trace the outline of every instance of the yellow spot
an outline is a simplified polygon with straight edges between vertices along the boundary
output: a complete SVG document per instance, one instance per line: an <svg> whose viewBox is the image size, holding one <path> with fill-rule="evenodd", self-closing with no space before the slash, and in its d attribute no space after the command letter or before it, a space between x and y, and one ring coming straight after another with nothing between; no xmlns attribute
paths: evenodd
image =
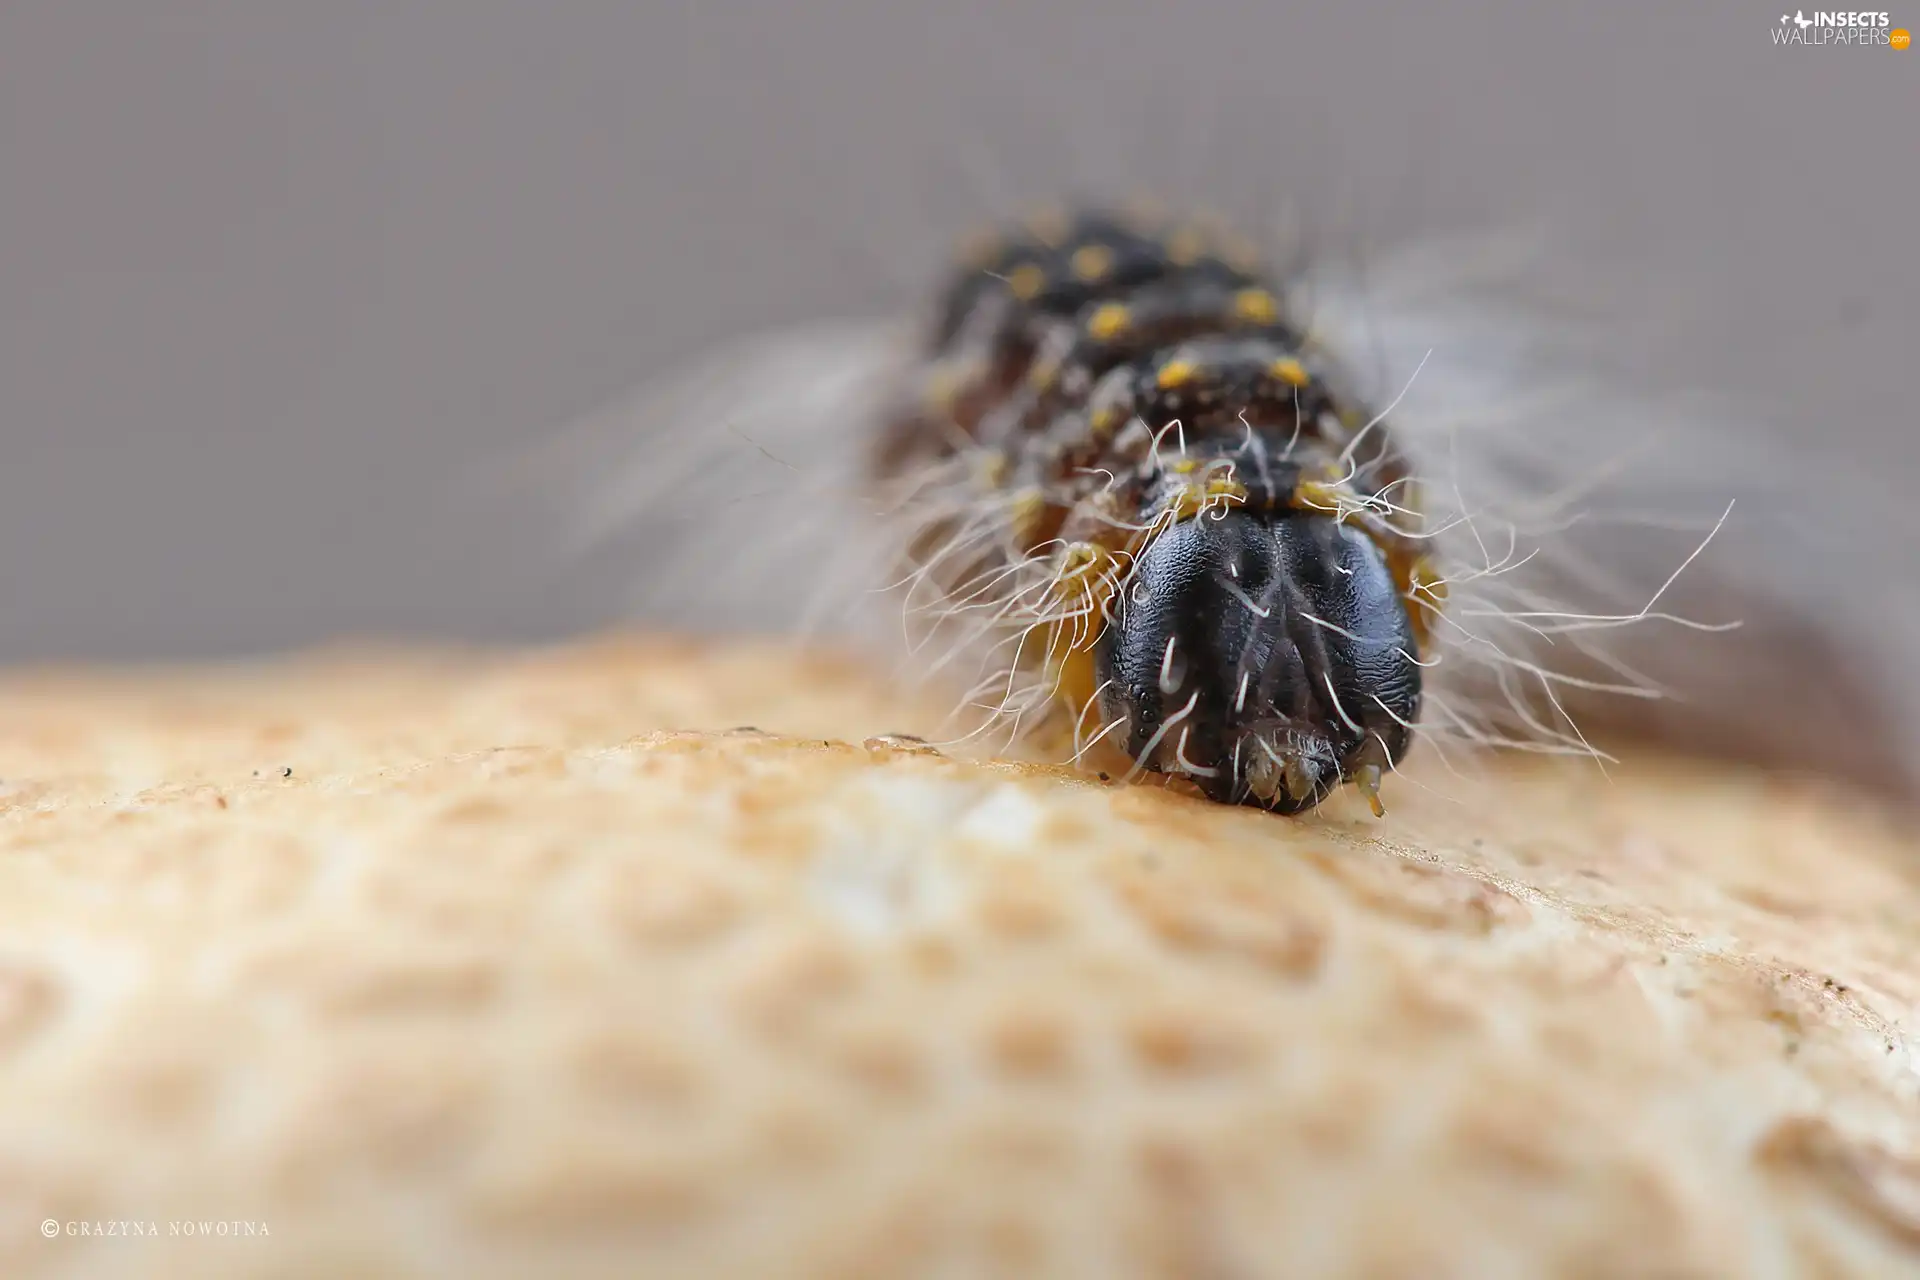
<svg viewBox="0 0 1920 1280"><path fill-rule="evenodd" d="M1339 512L1343 506L1340 493L1335 487L1321 481L1303 480L1294 489L1289 505L1296 509L1305 509L1326 512Z"/></svg>
<svg viewBox="0 0 1920 1280"><path fill-rule="evenodd" d="M1235 295L1233 309L1236 318L1246 323L1265 324L1274 322L1277 317L1277 301L1270 292L1260 289L1245 289Z"/></svg>
<svg viewBox="0 0 1920 1280"><path fill-rule="evenodd" d="M1183 458L1174 463L1169 469L1176 474L1191 474L1200 468L1201 464L1197 459Z"/></svg>
<svg viewBox="0 0 1920 1280"><path fill-rule="evenodd" d="M1165 251L1169 261L1178 266L1189 266L1199 259L1206 246L1206 240L1200 231L1190 226L1183 226L1168 237L1165 243Z"/></svg>
<svg viewBox="0 0 1920 1280"><path fill-rule="evenodd" d="M1063 576L1070 576L1081 571L1102 558L1102 550L1095 544L1087 542L1079 542L1066 546L1061 555Z"/></svg>
<svg viewBox="0 0 1920 1280"><path fill-rule="evenodd" d="M1213 476L1207 483L1206 488L1207 497L1214 501L1222 501L1232 505L1242 504L1248 500L1248 490L1229 474Z"/></svg>
<svg viewBox="0 0 1920 1280"><path fill-rule="evenodd" d="M987 490L997 490L1005 483L1010 467L1010 461L1006 454L997 450L985 450L976 456L974 467L976 479L980 487Z"/></svg>
<svg viewBox="0 0 1920 1280"><path fill-rule="evenodd" d="M1283 357L1272 362L1267 370L1272 376L1285 383L1296 388L1306 386L1310 380L1308 372L1298 359L1291 357Z"/></svg>
<svg viewBox="0 0 1920 1280"><path fill-rule="evenodd" d="M1016 540L1024 544L1031 542L1042 526L1048 511L1048 505L1043 492L1037 488L1023 489L1009 498L1009 521Z"/></svg>
<svg viewBox="0 0 1920 1280"><path fill-rule="evenodd" d="M1244 504L1249 496L1245 488L1230 476L1214 476L1207 481L1182 485L1176 490L1167 506L1173 520L1178 521L1194 518L1217 504L1231 507Z"/></svg>
<svg viewBox="0 0 1920 1280"><path fill-rule="evenodd" d="M1157 385L1163 389L1171 389L1181 386L1190 380L1196 372L1196 367L1192 362L1180 359L1174 359L1162 366L1157 375Z"/></svg>
<svg viewBox="0 0 1920 1280"><path fill-rule="evenodd" d="M1051 386L1059 374L1062 362L1058 356L1051 356L1037 361L1029 371L1028 381L1031 388L1036 391L1045 391Z"/></svg>
<svg viewBox="0 0 1920 1280"><path fill-rule="evenodd" d="M1087 245L1075 251L1070 260L1072 270L1079 279L1088 282L1098 281L1106 277L1113 267L1114 255L1110 248L1100 245Z"/></svg>
<svg viewBox="0 0 1920 1280"><path fill-rule="evenodd" d="M1111 405L1104 405L1092 411L1089 419L1089 430L1096 439L1103 439L1111 434L1119 424L1122 416L1118 408Z"/></svg>
<svg viewBox="0 0 1920 1280"><path fill-rule="evenodd" d="M1190 519L1196 515L1205 504L1205 488L1198 484L1186 484L1174 492L1167 508L1169 513L1174 521L1182 521Z"/></svg>
<svg viewBox="0 0 1920 1280"><path fill-rule="evenodd" d="M1127 306L1117 303L1108 303L1097 308L1087 319L1087 331L1096 341L1109 342L1123 334L1132 322Z"/></svg>
<svg viewBox="0 0 1920 1280"><path fill-rule="evenodd" d="M1007 283L1014 296L1023 301L1030 301L1038 295L1046 284L1045 273L1038 265L1028 263L1016 268L1007 276Z"/></svg>
<svg viewBox="0 0 1920 1280"><path fill-rule="evenodd" d="M1103 595L1110 589L1111 584L1104 581L1101 571L1113 558L1110 552L1096 543L1082 541L1070 544L1061 553L1058 581L1060 586L1076 596Z"/></svg>

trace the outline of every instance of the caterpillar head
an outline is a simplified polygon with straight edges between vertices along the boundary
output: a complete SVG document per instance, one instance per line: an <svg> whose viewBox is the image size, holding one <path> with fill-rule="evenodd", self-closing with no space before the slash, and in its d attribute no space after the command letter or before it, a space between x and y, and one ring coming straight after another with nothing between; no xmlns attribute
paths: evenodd
<svg viewBox="0 0 1920 1280"><path fill-rule="evenodd" d="M1362 533L1329 517L1294 512L1258 513L1239 507L1182 521L1152 540L1137 560L1100 648L1103 712L1129 720L1129 753L1144 770L1188 776L1212 799L1298 813L1314 807L1343 782L1353 781L1378 813L1381 772L1397 763L1409 745L1422 689L1410 619L1380 550Z"/></svg>

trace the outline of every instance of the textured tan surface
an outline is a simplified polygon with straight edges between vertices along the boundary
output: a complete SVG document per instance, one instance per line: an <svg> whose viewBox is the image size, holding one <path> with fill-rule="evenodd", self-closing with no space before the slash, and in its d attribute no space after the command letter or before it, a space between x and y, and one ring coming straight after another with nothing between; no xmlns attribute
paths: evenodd
<svg viewBox="0 0 1920 1280"><path fill-rule="evenodd" d="M21 678L0 691L0 1195L0 1275L1153 1275L1612 1276L1897 1274L1920 1266L1920 1108L1909 1029L1919 995L1920 859L1868 812L1752 777L1651 762L1604 783L1590 769L1538 768L1393 786L1385 824L1337 813L1301 823L1019 766L983 766L860 743L872 733L929 731L928 710L888 700L846 668L756 652L611 644L519 658L371 657L223 675ZM160 1239L39 1235L40 1219L160 1231ZM171 1238L172 1221L264 1223L268 1235ZM795 737L657 732L749 724Z"/></svg>

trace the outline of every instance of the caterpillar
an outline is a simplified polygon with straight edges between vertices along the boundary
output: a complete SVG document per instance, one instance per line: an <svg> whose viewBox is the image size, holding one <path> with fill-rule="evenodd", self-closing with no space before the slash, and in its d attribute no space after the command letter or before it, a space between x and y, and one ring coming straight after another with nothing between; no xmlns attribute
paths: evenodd
<svg viewBox="0 0 1920 1280"><path fill-rule="evenodd" d="M928 352L909 402L879 432L874 463L878 479L923 484L930 471L956 459L979 497L917 531L919 574L952 608L986 608L1011 624L1009 675L1048 719L1069 726L1075 760L1112 736L1124 742L1129 771L1179 775L1213 799L1299 813L1350 780L1379 814L1381 779L1409 747L1446 584L1427 549L1413 474L1384 420L1335 383L1248 244L1198 223L1092 209L1043 213L976 246L939 305Z"/></svg>
<svg viewBox="0 0 1920 1280"><path fill-rule="evenodd" d="M1152 776L1217 800L1299 814L1349 785L1378 813L1384 778L1422 743L1449 769L1487 747L1612 761L1621 741L1640 740L1911 791L1920 751L1875 682L1917 611L1911 573L1895 563L1903 539L1863 525L1900 509L1841 461L1789 455L1749 421L1666 403L1597 363L1583 332L1463 300L1472 242L1416 248L1379 273L1380 330L1362 317L1367 292L1308 258L1289 263L1216 221L1091 200L1014 220L968 245L934 290L930 315L780 328L685 369L547 444L563 473L571 546L610 548L639 572L642 615L699 630L833 631L877 647L889 636L907 674L953 686L958 740L1008 741L1104 774ZM1839 563L1886 588L1863 598ZM1856 524L1828 499L1858 494Z"/></svg>

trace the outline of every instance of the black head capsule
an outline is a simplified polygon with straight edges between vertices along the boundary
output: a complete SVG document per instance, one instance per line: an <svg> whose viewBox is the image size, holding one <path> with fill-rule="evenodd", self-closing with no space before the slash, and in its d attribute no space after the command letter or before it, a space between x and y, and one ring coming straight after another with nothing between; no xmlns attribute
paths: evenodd
<svg viewBox="0 0 1920 1280"><path fill-rule="evenodd" d="M1398 762L1410 743L1422 688L1411 621L1379 548L1362 533L1329 517L1293 512L1268 514L1236 509L1182 521L1153 540L1139 557L1099 652L1105 714L1129 720L1129 752L1143 769L1188 776L1212 799L1298 813L1314 807L1343 782L1354 781L1375 808L1382 771Z"/></svg>

